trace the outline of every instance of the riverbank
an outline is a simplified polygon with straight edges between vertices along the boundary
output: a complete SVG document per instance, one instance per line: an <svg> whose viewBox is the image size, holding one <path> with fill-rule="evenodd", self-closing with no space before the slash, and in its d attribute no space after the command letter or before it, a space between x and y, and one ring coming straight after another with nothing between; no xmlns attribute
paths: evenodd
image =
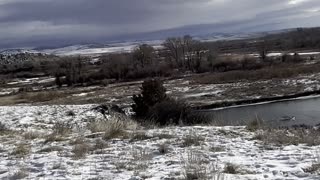
<svg viewBox="0 0 320 180"><path fill-rule="evenodd" d="M235 101L233 101L221 102L209 105L194 107L194 109L199 110L219 110L227 108L232 108L239 107L256 105L272 103L287 101L291 101L303 99L315 98L319 98L320 96L320 90L316 90L318 91L314 91L299 93L291 95L280 96L276 97L271 97L254 99Z"/></svg>
<svg viewBox="0 0 320 180"><path fill-rule="evenodd" d="M320 88L320 73L315 74L302 75L292 78L281 78L259 81L242 81L234 83L213 84L203 84L197 83L198 75L191 75L174 79L165 80L164 84L167 90L168 95L186 102L192 107L196 109L208 109L239 105L281 100L289 99L317 94L319 94ZM126 82L111 84L104 86L79 87L69 88L65 87L58 89L52 87L42 90L39 86L37 91L20 91L19 87L28 86L24 83L30 83L30 80L23 80L25 81L9 82L10 85L3 89L0 88L0 91L6 92L0 97L0 106L23 104L42 105L53 105L94 104L109 103L116 104L123 108L129 108L132 101L132 95L140 93L140 88L142 81Z"/></svg>

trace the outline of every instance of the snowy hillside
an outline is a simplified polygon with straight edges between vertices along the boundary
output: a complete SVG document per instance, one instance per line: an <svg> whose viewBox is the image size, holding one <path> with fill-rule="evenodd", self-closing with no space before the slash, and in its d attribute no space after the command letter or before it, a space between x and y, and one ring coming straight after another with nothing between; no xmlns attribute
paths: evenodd
<svg viewBox="0 0 320 180"><path fill-rule="evenodd" d="M79 55L83 55L92 56L108 53L131 52L137 45L142 44L148 44L156 48L161 48L161 45L164 40L132 40L134 41L129 41L118 43L96 44L92 44L74 45L56 48L44 49L36 49L38 48L32 49L33 48L25 49L16 49L0 50L0 54L8 54L31 53L39 53L56 55L61 56ZM265 33L213 33L215 34L198 35L193 38L202 41L210 41L227 40L244 39L261 36Z"/></svg>
<svg viewBox="0 0 320 180"><path fill-rule="evenodd" d="M319 146L308 146L304 144L278 146L258 140L259 133L250 132L243 127L221 127L205 126L183 127L170 127L155 129L145 129L139 126L129 119L112 116L109 121L105 121L102 115L90 109L95 105L82 105L80 106L8 106L0 107L0 120L2 124L0 134L0 179L99 179L130 180L193 179L239 180L258 179L290 179L295 180L302 179L311 180L319 179L317 169L313 170L317 157L319 158Z"/></svg>

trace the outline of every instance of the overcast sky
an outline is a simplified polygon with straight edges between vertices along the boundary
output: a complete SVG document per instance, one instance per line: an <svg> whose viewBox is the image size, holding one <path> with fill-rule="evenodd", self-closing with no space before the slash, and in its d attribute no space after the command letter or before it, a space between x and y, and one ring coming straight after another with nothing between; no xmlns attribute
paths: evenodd
<svg viewBox="0 0 320 180"><path fill-rule="evenodd" d="M185 27L209 27L204 25L210 25L210 31L229 32L270 30L297 27L320 26L320 0L0 0L0 47L13 47L47 45L80 43L121 39L121 37L135 37L134 35L138 33L148 32Z"/></svg>

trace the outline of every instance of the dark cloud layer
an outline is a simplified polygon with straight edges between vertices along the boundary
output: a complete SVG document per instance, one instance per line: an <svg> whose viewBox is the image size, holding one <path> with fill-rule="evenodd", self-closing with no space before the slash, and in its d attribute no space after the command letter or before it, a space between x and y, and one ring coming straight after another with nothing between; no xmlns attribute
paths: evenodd
<svg viewBox="0 0 320 180"><path fill-rule="evenodd" d="M314 0L226 0L0 0L0 47L34 46L43 45L56 45L91 42L102 42L110 40L115 40L127 38L142 37L140 33L161 32L160 30L167 30L165 35L170 35L170 32L180 33L187 32L225 32L270 30L284 28L288 28L300 26L319 26L320 8L320 0Z"/></svg>

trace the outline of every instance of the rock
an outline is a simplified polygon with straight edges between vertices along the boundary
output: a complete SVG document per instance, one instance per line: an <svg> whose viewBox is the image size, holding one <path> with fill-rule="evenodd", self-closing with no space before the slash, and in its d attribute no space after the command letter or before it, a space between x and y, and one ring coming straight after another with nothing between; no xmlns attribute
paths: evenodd
<svg viewBox="0 0 320 180"><path fill-rule="evenodd" d="M277 170L273 170L275 171L272 171L272 173L274 176L278 174L279 172Z"/></svg>

